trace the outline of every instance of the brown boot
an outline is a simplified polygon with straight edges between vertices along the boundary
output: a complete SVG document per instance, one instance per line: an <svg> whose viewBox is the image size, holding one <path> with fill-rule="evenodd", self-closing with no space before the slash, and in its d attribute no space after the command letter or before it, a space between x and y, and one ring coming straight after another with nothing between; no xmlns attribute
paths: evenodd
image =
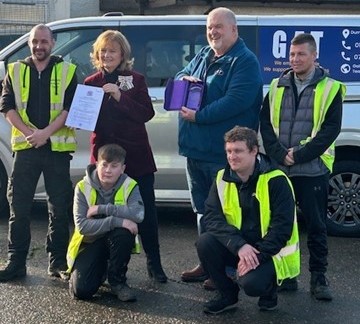
<svg viewBox="0 0 360 324"><path fill-rule="evenodd" d="M195 282L207 280L208 276L201 265L197 265L196 267L189 271L184 271L181 275L181 280L185 282Z"/></svg>
<svg viewBox="0 0 360 324"><path fill-rule="evenodd" d="M214 283L210 277L209 279L205 280L203 284L203 288L206 290L213 291L217 289Z"/></svg>

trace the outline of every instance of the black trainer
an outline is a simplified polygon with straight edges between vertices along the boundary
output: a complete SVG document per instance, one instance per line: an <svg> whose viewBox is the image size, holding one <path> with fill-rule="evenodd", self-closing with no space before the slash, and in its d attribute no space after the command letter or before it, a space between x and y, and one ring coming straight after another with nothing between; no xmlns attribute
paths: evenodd
<svg viewBox="0 0 360 324"><path fill-rule="evenodd" d="M294 291L298 290L298 283L296 278L287 278L289 279L284 279L282 283L277 289L278 292L287 291Z"/></svg>
<svg viewBox="0 0 360 324"><path fill-rule="evenodd" d="M258 302L258 306L261 311L272 311L276 309L277 307L278 298L277 295L277 286L275 285L271 291L269 295L265 296L260 296Z"/></svg>
<svg viewBox="0 0 360 324"><path fill-rule="evenodd" d="M318 300L331 301L333 298L329 288L329 284L327 279L324 274L325 273L315 272L311 272L310 289L312 295Z"/></svg>
<svg viewBox="0 0 360 324"><path fill-rule="evenodd" d="M111 286L111 292L115 295L116 295L119 300L125 302L133 302L137 300L137 298L134 291L125 283L121 283L116 286Z"/></svg>
<svg viewBox="0 0 360 324"><path fill-rule="evenodd" d="M17 278L21 278L26 276L26 266L24 265L20 265L17 263L10 261L9 261L6 266L5 268L0 270L0 282L5 282L17 279Z"/></svg>
<svg viewBox="0 0 360 324"><path fill-rule="evenodd" d="M204 304L204 310L203 308L204 313L213 314L218 314L236 307L238 301L238 297L236 296L237 297L224 296L219 293L215 298L209 301Z"/></svg>

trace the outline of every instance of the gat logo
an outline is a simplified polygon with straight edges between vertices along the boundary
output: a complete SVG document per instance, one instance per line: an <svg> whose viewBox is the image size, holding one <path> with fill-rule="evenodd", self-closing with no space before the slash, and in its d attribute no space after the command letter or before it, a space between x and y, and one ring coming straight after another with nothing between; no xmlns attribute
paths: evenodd
<svg viewBox="0 0 360 324"><path fill-rule="evenodd" d="M304 33L304 31L295 31L294 35L293 37L289 39L288 38L286 32L282 30L276 30L273 36L273 41L272 52L274 57L279 59L280 58L286 58L286 54L290 46L287 44L288 40L290 44L291 39L294 37L299 34ZM323 36L324 32L322 31L311 31L310 33L314 38L316 42L317 46L317 58L319 57L320 53L320 40Z"/></svg>

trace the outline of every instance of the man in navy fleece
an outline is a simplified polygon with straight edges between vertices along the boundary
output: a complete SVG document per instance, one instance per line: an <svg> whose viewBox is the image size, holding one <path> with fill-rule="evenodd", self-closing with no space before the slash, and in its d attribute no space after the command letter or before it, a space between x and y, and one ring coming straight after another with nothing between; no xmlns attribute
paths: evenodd
<svg viewBox="0 0 360 324"><path fill-rule="evenodd" d="M207 19L207 39L209 45L204 47L200 51L187 66L176 75L176 79L184 79L194 82L203 81L205 88L200 109L196 111L183 107L180 113L179 124L179 154L187 157L187 175L193 209L197 215L199 234L203 231L200 220L204 212L204 203L217 172L226 165L226 157L224 151L223 134L237 125L247 127L258 131L258 117L263 98L262 89L262 81L259 63L255 55L248 49L243 40L239 37L235 14L227 8L219 7L210 12ZM203 281L208 277L200 264L190 271L183 272L181 276L183 281ZM203 288L212 288L211 282L207 280Z"/></svg>

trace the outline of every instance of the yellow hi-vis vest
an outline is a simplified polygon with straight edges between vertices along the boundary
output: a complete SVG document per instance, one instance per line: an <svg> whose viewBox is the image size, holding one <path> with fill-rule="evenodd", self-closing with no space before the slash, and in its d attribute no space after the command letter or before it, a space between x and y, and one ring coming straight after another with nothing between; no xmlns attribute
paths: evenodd
<svg viewBox="0 0 360 324"><path fill-rule="evenodd" d="M55 120L58 115L62 112L66 88L68 87L74 75L76 67L75 65L65 62L61 62L54 65L52 69L49 88L50 94L50 123ZM26 110L29 98L30 84L30 71L26 70L30 68L26 64L19 62L8 64L9 75L11 80L15 98L16 109L24 123L32 128L36 128L29 120ZM67 152L74 152L76 149L75 131L65 126L52 134L50 138L52 151ZM26 141L25 137L20 131L14 127L12 127L11 145L13 151L19 151L33 147Z"/></svg>
<svg viewBox="0 0 360 324"><path fill-rule="evenodd" d="M272 256L277 278L277 283L280 285L285 278L293 278L300 274L300 254L298 229L296 215L296 208L294 208L294 222L291 237L286 244L276 255ZM228 224L235 226L239 230L242 224L242 213L237 188L235 183L227 182L223 180L224 169L218 172L216 180L218 193L222 208L224 214ZM259 202L260 210L260 216L261 234L263 238L266 234L270 224L271 216L268 183L270 179L279 176L284 176L288 181L290 187L292 188L290 181L281 170L275 170L268 173L260 175L257 183L255 196Z"/></svg>
<svg viewBox="0 0 360 324"><path fill-rule="evenodd" d="M67 267L68 265L67 273L71 273L75 260L78 255L80 251L80 248L84 235L83 236L75 226L74 232L70 241L67 252ZM115 195L114 204L117 205L125 205L129 196L134 188L137 184L135 180L134 180L129 177L127 177L121 187L117 191ZM96 190L90 186L88 182L81 180L78 184L79 189L84 195L87 200L88 206L92 206L96 204L97 194ZM133 254L140 254L140 245L138 235L135 235L135 243L134 247L132 251Z"/></svg>
<svg viewBox="0 0 360 324"><path fill-rule="evenodd" d="M313 126L311 136L301 141L300 144L305 144L311 141L316 135L324 121L327 112L340 88L343 101L346 93L346 86L342 83L333 79L326 77L317 84L315 90L313 117ZM279 138L279 128L282 104L281 105L285 87L278 87L279 78L272 80L270 87L269 93L270 115L270 119L275 133ZM327 168L332 172L333 165L335 158L335 141L330 146L320 157Z"/></svg>

